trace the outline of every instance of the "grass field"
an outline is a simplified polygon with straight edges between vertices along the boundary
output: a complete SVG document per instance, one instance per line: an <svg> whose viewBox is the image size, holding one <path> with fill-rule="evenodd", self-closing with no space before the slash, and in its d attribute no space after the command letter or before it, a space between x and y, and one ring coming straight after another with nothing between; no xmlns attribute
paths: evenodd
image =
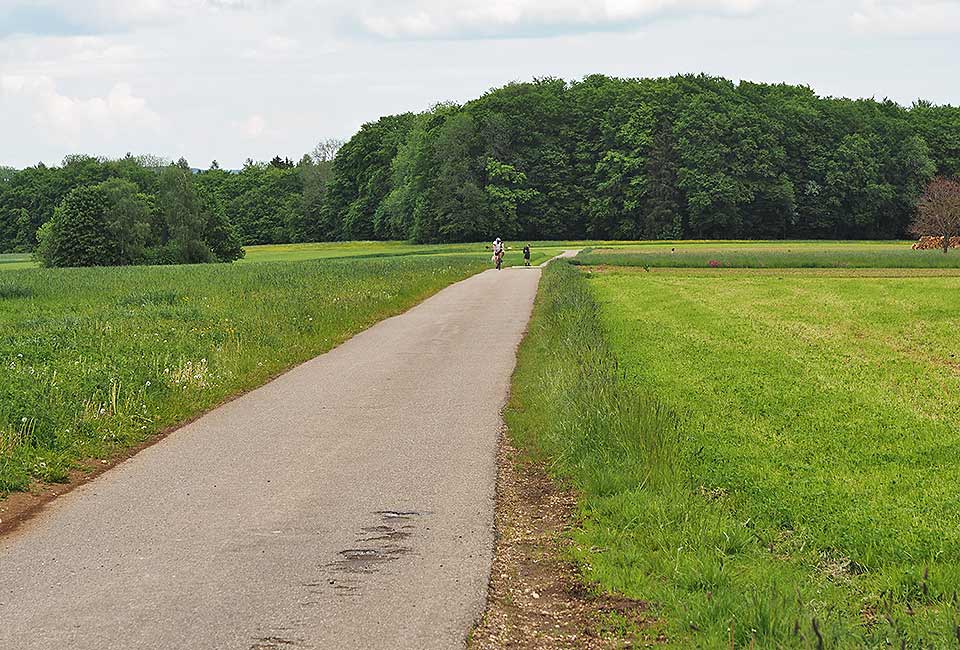
<svg viewBox="0 0 960 650"><path fill-rule="evenodd" d="M632 266L651 268L923 268L960 268L960 251L953 250L946 254L941 251L912 250L912 242L816 242L792 241L788 242L680 242L635 244L616 247L594 247L578 257L576 263L586 265Z"/></svg>
<svg viewBox="0 0 960 650"><path fill-rule="evenodd" d="M651 639L665 630L672 647L731 647L731 634L737 647L918 648L958 647L960 572L960 505L953 496L960 482L960 342L960 310L949 297L960 291L960 276L930 277L927 271L886 272L887 278L856 271L770 273L607 270L581 275L568 265L555 265L545 275L530 334L521 351L507 423L520 445L551 458L558 474L573 482L583 495L583 524L575 535L577 558L598 585L653 602L662 623L637 635Z"/></svg>
<svg viewBox="0 0 960 650"><path fill-rule="evenodd" d="M422 255L434 256L439 255L482 256L490 245L481 243L440 245L421 245L395 241L382 242L368 241L353 241L249 246L245 247L245 257L237 263L243 264L266 262L291 262L332 259L364 259ZM531 257L532 263L539 263L561 252L566 245L564 242L530 242L533 248ZM0 271L37 267L30 254L0 254ZM521 253L523 242L510 245L505 263L513 266L522 262ZM580 247L572 243L570 247Z"/></svg>
<svg viewBox="0 0 960 650"><path fill-rule="evenodd" d="M0 254L0 271L5 270L10 270L35 267L37 265L32 260L32 256L28 254Z"/></svg>
<svg viewBox="0 0 960 650"><path fill-rule="evenodd" d="M246 254L240 263L248 263L280 261L300 261L304 260L350 258L361 259L383 257L422 255L450 255L463 254L474 255L484 251L483 244L419 245L396 241L381 242L371 241L357 241L353 242L324 242L316 243L265 245L244 247Z"/></svg>
<svg viewBox="0 0 960 650"><path fill-rule="evenodd" d="M0 275L0 493L27 488L32 480L59 481L79 459L105 457L216 404L231 395L256 386L283 369L321 353L386 316L402 312L440 288L490 266L485 254L450 256L416 256L375 259L199 266L13 270Z"/></svg>

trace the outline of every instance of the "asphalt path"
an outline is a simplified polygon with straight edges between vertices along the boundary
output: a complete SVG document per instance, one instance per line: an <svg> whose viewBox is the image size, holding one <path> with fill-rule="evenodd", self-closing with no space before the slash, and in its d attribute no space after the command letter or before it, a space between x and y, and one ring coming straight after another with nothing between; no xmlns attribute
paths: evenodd
<svg viewBox="0 0 960 650"><path fill-rule="evenodd" d="M540 276L538 267L485 272L447 288L401 316L387 320L258 389L207 414L95 480L57 499L40 515L0 541L0 648L36 649L179 648L201 649L334 648L460 648L483 608L492 552L497 438L515 356L530 315Z"/></svg>

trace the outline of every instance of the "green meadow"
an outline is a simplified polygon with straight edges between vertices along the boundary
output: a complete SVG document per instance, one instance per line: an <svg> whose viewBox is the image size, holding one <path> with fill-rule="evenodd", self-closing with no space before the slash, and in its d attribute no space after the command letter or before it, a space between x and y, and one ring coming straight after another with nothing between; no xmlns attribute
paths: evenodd
<svg viewBox="0 0 960 650"><path fill-rule="evenodd" d="M268 262L295 262L313 260L346 259L366 259L421 255L470 256L475 258L489 248L491 244L477 243L438 245L425 245L394 241L354 241L350 242L330 242L295 244L280 244L249 246L245 247L245 257L237 262L241 264ZM584 243L570 242L530 242L532 248L531 263L540 263L561 252L565 248L581 248ZM0 254L0 271L39 267L30 254ZM509 266L522 263L521 250L526 242L508 242L508 253L504 263ZM612 245L610 241L602 245Z"/></svg>
<svg viewBox="0 0 960 650"><path fill-rule="evenodd" d="M581 265L602 259L603 268L555 264L545 274L529 335L522 347L507 419L513 436L530 452L548 457L558 475L582 493L581 524L574 533L575 556L595 585L650 602L659 621L632 634L648 642L665 632L669 647L852 648L955 648L960 640L960 504L954 496L960 484L960 308L952 298L960 293L960 277L948 270L879 268L863 270L664 269L614 268L602 253L580 256ZM868 251L882 268L901 262L900 249ZM803 253L824 260L833 254L824 245ZM744 245L715 247L736 254Z"/></svg>
<svg viewBox="0 0 960 650"><path fill-rule="evenodd" d="M359 259L423 255L458 256L476 256L491 248L491 243L429 244L414 244L398 241L357 241L353 242L330 242L249 246L245 247L246 256L239 263L250 263L270 261L293 261L348 258ZM529 243L531 247L531 263L539 264L569 248L582 248L587 245L618 246L627 242L612 242L516 241L507 243L506 265L516 265L522 263L522 248Z"/></svg>

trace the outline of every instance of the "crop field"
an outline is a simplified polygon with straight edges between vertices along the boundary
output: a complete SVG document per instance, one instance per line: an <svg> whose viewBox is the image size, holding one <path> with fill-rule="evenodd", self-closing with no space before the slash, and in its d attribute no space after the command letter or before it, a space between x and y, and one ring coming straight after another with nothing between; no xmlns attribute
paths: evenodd
<svg viewBox="0 0 960 650"><path fill-rule="evenodd" d="M660 242L641 245L627 245L614 248L603 246L587 250L575 262L585 265L631 266L651 268L960 268L960 252L953 250L946 254L935 250L912 250L912 242Z"/></svg>
<svg viewBox="0 0 960 650"><path fill-rule="evenodd" d="M512 433L524 447L551 458L558 474L573 482L583 496L582 526L575 534L575 554L589 578L603 587L651 602L660 622L635 634L650 640L665 631L671 647L734 647L956 647L960 633L960 503L954 497L960 483L960 308L952 298L960 292L960 276L907 269L781 271L658 269L577 268L563 263L546 271L528 340L523 344L507 419ZM897 252L882 252L880 267L900 260Z"/></svg>
<svg viewBox="0 0 960 650"><path fill-rule="evenodd" d="M423 256L232 265L12 270L0 274L0 493L28 488L32 480L60 481L78 460L107 457L265 380L281 371L325 351L381 319L403 311L447 285L490 266L484 253L454 256Z"/></svg>

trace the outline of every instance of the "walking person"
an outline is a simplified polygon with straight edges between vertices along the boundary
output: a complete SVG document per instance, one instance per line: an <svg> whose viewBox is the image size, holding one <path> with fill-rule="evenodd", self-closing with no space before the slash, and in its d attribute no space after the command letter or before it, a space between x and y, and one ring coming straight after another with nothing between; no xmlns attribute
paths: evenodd
<svg viewBox="0 0 960 650"><path fill-rule="evenodd" d="M528 243L523 249L524 265L528 267L531 265L530 259L531 257L531 251L530 246Z"/></svg>

